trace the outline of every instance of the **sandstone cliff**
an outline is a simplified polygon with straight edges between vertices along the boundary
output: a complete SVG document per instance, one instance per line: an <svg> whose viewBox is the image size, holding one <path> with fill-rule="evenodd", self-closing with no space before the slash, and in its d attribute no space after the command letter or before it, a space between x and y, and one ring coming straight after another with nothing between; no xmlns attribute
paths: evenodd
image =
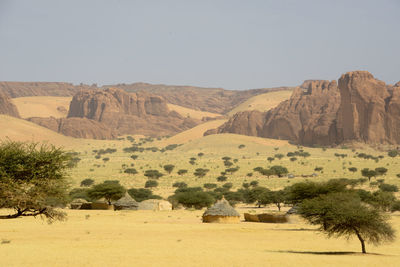
<svg viewBox="0 0 400 267"><path fill-rule="evenodd" d="M214 132L221 133L228 132L270 138L289 140L296 143L307 144L315 144L326 145L334 141L330 135L335 129L334 122L339 105L339 92L335 81L306 81L308 82L295 89L290 99L283 102L276 107L267 112L263 113L256 111L249 111L237 113L226 123L220 127ZM205 134L213 133L212 131Z"/></svg>
<svg viewBox="0 0 400 267"><path fill-rule="evenodd" d="M17 107L13 104L8 96L4 94L0 91L0 114L3 114L16 117L19 118L20 116Z"/></svg>
<svg viewBox="0 0 400 267"><path fill-rule="evenodd" d="M74 96L71 102L68 115L68 119L76 117L90 119L101 123L114 130L118 135L127 134L140 134L154 136L171 135L196 126L200 121L183 117L174 111L170 111L165 100L162 97L143 92L133 93L128 93L122 90L113 88L103 90L97 90L81 91Z"/></svg>
<svg viewBox="0 0 400 267"><path fill-rule="evenodd" d="M363 142L371 145L388 144L400 144L400 82L393 86L389 86L373 77L368 71L355 71L342 75L337 86L336 82L309 80L304 82L299 88L295 89L290 99L283 102L275 108L261 115L257 115L257 124L251 115L252 112L236 114L225 124L215 130L208 131L206 134L226 132L289 140L295 143L306 145L334 145L351 142Z"/></svg>

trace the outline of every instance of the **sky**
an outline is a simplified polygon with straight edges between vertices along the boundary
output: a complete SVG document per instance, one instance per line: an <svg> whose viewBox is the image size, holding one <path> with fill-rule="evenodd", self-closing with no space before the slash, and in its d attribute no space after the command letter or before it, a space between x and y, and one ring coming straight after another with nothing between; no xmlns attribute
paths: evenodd
<svg viewBox="0 0 400 267"><path fill-rule="evenodd" d="M200 1L188 0L118 0L0 0L0 81L57 81L103 85L108 84L141 82L241 89L299 85L305 79L337 79L345 72L355 70L368 70L377 78L388 83L400 82L400 0L256 0L204 0Z"/></svg>

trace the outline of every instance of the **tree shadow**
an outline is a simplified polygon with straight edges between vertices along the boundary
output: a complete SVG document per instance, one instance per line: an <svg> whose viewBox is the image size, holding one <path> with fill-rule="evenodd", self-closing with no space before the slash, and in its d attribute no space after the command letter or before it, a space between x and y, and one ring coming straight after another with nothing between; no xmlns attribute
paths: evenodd
<svg viewBox="0 0 400 267"><path fill-rule="evenodd" d="M360 252L346 251L304 251L284 250L279 250L275 251L271 250L267 250L266 252L285 253L303 254L320 255L370 255L389 256L387 255L376 253L368 253L364 254Z"/></svg>

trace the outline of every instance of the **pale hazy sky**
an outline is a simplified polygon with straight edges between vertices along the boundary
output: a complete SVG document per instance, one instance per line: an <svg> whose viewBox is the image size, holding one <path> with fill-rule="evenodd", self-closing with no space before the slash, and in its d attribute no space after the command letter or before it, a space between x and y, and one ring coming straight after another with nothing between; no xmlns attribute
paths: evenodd
<svg viewBox="0 0 400 267"><path fill-rule="evenodd" d="M284 85L296 85L307 79L337 79L342 73L352 70L369 70L377 78L391 84L400 80L400 0L262 0L258 1L230 0L193 1L189 0L131 1L95 0L89 1L75 0L0 0L0 80L15 81L60 81L104 84L142 82L220 87L235 89L270 87Z"/></svg>

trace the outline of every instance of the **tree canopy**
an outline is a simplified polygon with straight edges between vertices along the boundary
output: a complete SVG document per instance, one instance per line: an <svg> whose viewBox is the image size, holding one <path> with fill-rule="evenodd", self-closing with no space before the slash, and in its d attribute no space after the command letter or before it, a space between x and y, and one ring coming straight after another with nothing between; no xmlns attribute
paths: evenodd
<svg viewBox="0 0 400 267"><path fill-rule="evenodd" d="M386 241L393 241L395 236L394 229L387 223L388 217L374 208L363 203L359 197L355 194L350 192L340 192L320 196L312 199L304 200L299 209L300 215L314 225L320 225L320 230L325 233L330 237L336 236L338 237L343 236L348 238L354 235L359 239L362 249L362 253L366 253L365 242L367 242L378 245Z"/></svg>
<svg viewBox="0 0 400 267"><path fill-rule="evenodd" d="M66 214L54 208L64 206L68 200L68 195L67 191L69 182L67 178L67 171L70 166L69 162L72 157L59 148L51 145L8 141L0 144L0 208L8 208L13 209L16 213L9 215L0 217L1 218L16 218L20 216L43 216L50 220L61 220L65 218Z"/></svg>

